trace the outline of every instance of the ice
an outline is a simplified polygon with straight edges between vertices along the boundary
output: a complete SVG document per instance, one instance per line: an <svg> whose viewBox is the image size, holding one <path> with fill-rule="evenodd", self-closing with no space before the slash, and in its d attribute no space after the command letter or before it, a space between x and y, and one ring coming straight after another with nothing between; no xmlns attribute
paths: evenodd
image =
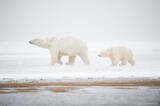
<svg viewBox="0 0 160 106"><path fill-rule="evenodd" d="M154 89L146 87L139 87L128 89L121 89L114 87L115 88L109 87L83 87L83 88L76 90L68 92L62 92L56 93L48 91L33 92L27 93L19 93L1 94L0 96L0 100L1 106L27 106L53 106L159 106L160 104L159 100L160 96L160 89Z"/></svg>
<svg viewBox="0 0 160 106"><path fill-rule="evenodd" d="M96 41L92 42L88 42L89 50L89 56L91 64L89 65L85 65L78 56L74 65L64 65L67 61L67 57L63 57L62 60L64 64L62 65L57 64L53 66L53 65L50 64L50 57L49 53L47 49L44 49L31 45L26 41L27 42L12 42L8 43L3 41L0 45L0 80L1 82L10 81L22 82L31 81L38 81L43 80L47 81L56 80L66 80L93 79L98 80L110 78L116 79L121 78L135 78L133 79L140 78L152 78L156 79L160 78L160 43L156 42L115 42L117 41L111 42L98 42ZM114 46L125 46L131 48L135 55L135 59L136 65L132 67L131 65L115 67L111 66L111 63L109 59L105 58L101 58L97 56L99 52L103 49L108 48Z"/></svg>

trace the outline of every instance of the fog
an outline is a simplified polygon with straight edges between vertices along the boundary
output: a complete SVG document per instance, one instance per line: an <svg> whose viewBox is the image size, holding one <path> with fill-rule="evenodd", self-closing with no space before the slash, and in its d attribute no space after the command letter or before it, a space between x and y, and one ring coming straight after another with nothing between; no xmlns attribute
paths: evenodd
<svg viewBox="0 0 160 106"><path fill-rule="evenodd" d="M160 0L0 0L0 41L23 41L31 39L38 37L53 36L63 36L70 35L79 37L86 40L95 41L101 40L106 41L160 41Z"/></svg>

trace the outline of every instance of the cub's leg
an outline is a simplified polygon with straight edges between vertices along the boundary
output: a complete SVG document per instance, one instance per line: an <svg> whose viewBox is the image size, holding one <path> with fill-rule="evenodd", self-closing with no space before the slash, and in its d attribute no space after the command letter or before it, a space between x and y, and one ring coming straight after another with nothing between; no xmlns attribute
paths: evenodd
<svg viewBox="0 0 160 106"><path fill-rule="evenodd" d="M120 58L114 57L116 58L111 58L112 62L113 67L114 66L118 66L119 62L120 62Z"/></svg>
<svg viewBox="0 0 160 106"><path fill-rule="evenodd" d="M133 59L129 59L128 61L133 67L135 64L135 63Z"/></svg>
<svg viewBox="0 0 160 106"><path fill-rule="evenodd" d="M127 64L127 59L124 58L122 59L121 60L122 63L120 64L125 65Z"/></svg>

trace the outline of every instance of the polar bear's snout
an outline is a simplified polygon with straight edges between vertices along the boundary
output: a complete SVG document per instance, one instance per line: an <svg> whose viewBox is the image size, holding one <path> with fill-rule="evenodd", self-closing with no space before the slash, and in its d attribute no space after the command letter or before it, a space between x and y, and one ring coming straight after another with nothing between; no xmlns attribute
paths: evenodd
<svg viewBox="0 0 160 106"><path fill-rule="evenodd" d="M31 41L28 42L31 44L33 44L33 42Z"/></svg>
<svg viewBox="0 0 160 106"><path fill-rule="evenodd" d="M99 54L96 56L101 57L103 57Z"/></svg>

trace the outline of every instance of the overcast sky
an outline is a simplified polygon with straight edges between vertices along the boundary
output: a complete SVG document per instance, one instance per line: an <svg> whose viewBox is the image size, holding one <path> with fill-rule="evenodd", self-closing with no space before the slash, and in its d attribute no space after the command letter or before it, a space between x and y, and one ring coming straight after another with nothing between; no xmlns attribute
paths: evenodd
<svg viewBox="0 0 160 106"><path fill-rule="evenodd" d="M11 40L15 41L22 40L26 40L38 37L53 36L64 36L68 35L77 36L83 39L92 40L99 40L114 41L112 40L119 41L160 41L160 0L0 0L0 41L4 41Z"/></svg>

